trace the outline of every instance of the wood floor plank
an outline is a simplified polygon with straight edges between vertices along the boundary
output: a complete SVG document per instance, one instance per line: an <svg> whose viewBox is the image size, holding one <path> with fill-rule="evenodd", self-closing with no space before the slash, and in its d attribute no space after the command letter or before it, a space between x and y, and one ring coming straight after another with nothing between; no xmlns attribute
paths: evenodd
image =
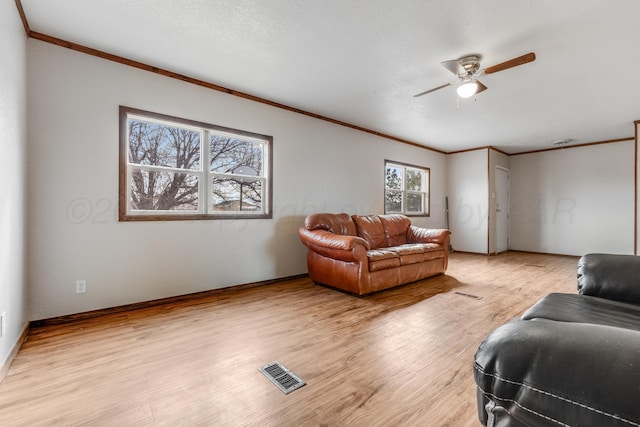
<svg viewBox="0 0 640 427"><path fill-rule="evenodd" d="M575 292L577 258L513 252L491 257L453 252L447 274L364 297L357 297L314 284L307 277L255 288L237 290L198 299L106 315L99 318L32 329L0 387L0 426L110 425L127 426L320 426L392 426L478 426L472 370L473 356L480 342L492 329L521 315L532 303L549 292ZM276 359L307 381L307 385L285 396L257 370Z"/></svg>

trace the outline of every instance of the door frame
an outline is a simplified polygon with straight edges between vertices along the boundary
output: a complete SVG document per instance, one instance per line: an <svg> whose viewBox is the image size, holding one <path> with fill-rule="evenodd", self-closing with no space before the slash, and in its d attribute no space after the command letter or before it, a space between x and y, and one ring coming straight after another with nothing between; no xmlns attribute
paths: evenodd
<svg viewBox="0 0 640 427"><path fill-rule="evenodd" d="M509 222L510 212L509 208L510 204L510 169L505 167L496 165L494 177L495 177L494 189L496 194L495 205L496 212L495 213L495 228L496 232L495 245L495 253L496 255L500 253L508 251L509 245L509 228L510 230ZM497 211L498 195L498 187L497 183L498 179L498 171L506 172L506 206L501 209L506 209L506 249L503 251L499 251L498 215Z"/></svg>

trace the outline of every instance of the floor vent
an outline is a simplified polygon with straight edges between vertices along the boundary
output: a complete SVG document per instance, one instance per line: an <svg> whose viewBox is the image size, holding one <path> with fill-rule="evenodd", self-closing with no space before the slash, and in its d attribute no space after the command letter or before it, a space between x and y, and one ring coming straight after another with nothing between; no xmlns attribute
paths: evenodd
<svg viewBox="0 0 640 427"><path fill-rule="evenodd" d="M307 383L277 361L268 364L261 368L259 370L284 393L287 394L305 385Z"/></svg>
<svg viewBox="0 0 640 427"><path fill-rule="evenodd" d="M482 297L466 293L455 291L454 293L458 295L459 295L475 299L479 300L483 298Z"/></svg>

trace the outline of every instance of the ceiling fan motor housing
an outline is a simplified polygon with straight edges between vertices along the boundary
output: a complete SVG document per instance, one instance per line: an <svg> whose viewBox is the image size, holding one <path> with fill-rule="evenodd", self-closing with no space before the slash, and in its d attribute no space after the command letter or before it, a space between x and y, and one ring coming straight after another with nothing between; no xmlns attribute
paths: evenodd
<svg viewBox="0 0 640 427"><path fill-rule="evenodd" d="M480 66L480 61L481 57L478 55L468 55L470 56L461 57L458 61L459 65L464 71L463 76L469 76L475 74L478 70Z"/></svg>

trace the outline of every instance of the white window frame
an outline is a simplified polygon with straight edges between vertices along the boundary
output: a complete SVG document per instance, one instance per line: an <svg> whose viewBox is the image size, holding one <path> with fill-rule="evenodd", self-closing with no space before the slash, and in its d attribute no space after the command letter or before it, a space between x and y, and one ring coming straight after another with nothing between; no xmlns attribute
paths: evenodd
<svg viewBox="0 0 640 427"><path fill-rule="evenodd" d="M273 137L209 124L121 106L120 111L120 182L119 221L183 220L216 219L265 219L272 218L271 208L272 200L271 194L272 186L272 149ZM175 127L200 133L200 157L198 169L186 169L162 166L136 164L130 162L129 125L131 119ZM131 205L131 190L132 174L133 170L153 171L175 173L185 173L195 176L198 181L198 210L146 210L134 209ZM251 142L262 145L262 172L256 176L239 173L228 173L208 170L211 159L210 144L212 135L228 136L242 141ZM260 210L215 210L213 204L213 178L216 176L239 180L260 181L261 199Z"/></svg>
<svg viewBox="0 0 640 427"><path fill-rule="evenodd" d="M430 217L430 168L408 164L400 162L385 160L384 169L384 210L385 214L402 214L408 216L421 216ZM422 176L421 182L422 186L421 191L407 190L405 186L407 171L414 171L419 172ZM400 185L400 189L391 188L387 188L387 181L386 177L389 167L397 168L402 170L402 177ZM398 211L387 211L387 205L386 200L387 192L395 192L401 194L401 209ZM420 212L412 211L407 210L408 203L407 202L408 196L412 194L422 194L422 208Z"/></svg>

